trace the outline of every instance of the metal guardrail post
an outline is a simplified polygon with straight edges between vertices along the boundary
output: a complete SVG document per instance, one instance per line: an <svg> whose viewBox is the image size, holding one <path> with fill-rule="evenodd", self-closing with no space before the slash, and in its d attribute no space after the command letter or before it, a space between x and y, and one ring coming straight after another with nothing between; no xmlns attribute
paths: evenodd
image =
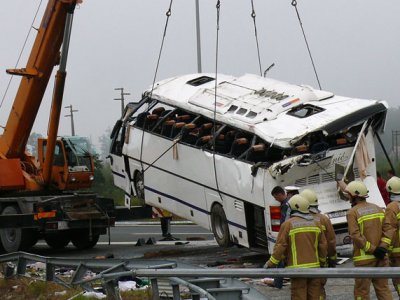
<svg viewBox="0 0 400 300"><path fill-rule="evenodd" d="M21 276L25 275L26 271L27 264L27 260L23 257L19 257L18 259L17 268L17 275L23 275Z"/></svg>
<svg viewBox="0 0 400 300"><path fill-rule="evenodd" d="M153 300L160 300L159 293L157 278L151 278L152 297Z"/></svg>
<svg viewBox="0 0 400 300"><path fill-rule="evenodd" d="M54 281L54 275L55 267L54 265L50 263L46 263L46 281Z"/></svg>
<svg viewBox="0 0 400 300"><path fill-rule="evenodd" d="M122 299L118 290L118 288L117 284L115 280L111 280L103 283L103 288L105 289L107 297L107 299L112 300L120 300Z"/></svg>
<svg viewBox="0 0 400 300"><path fill-rule="evenodd" d="M173 295L173 300L179 300L181 299L180 294L179 284L175 283L171 283L172 287Z"/></svg>

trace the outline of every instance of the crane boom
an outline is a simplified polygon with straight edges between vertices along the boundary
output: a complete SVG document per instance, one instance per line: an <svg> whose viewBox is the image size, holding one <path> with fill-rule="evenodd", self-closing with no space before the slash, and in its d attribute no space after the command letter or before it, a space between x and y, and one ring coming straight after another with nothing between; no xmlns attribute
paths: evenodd
<svg viewBox="0 0 400 300"><path fill-rule="evenodd" d="M21 82L10 113L3 135L0 136L0 153L5 157L9 159L23 157L26 145L40 106L54 66L58 63L59 57L59 52L63 39L65 26L67 15L73 11L77 1L75 0L50 0L47 5L41 24L30 55L27 64L25 68L7 70L7 73L22 76Z"/></svg>

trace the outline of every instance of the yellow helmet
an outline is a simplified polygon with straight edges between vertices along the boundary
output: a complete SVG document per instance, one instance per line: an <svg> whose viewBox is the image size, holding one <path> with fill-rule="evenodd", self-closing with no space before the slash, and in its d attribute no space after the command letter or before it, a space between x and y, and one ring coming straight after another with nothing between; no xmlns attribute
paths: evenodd
<svg viewBox="0 0 400 300"><path fill-rule="evenodd" d="M390 193L396 194L400 194L400 178L394 176L388 180L386 186L386 190Z"/></svg>
<svg viewBox="0 0 400 300"><path fill-rule="evenodd" d="M308 200L303 197L299 195L295 195L291 197L288 203L292 211L298 211L302 213L309 213L309 204Z"/></svg>
<svg viewBox="0 0 400 300"><path fill-rule="evenodd" d="M318 206L318 200L317 195L313 190L309 189L305 189L300 193L300 197L301 196L307 200L308 200L310 206Z"/></svg>
<svg viewBox="0 0 400 300"><path fill-rule="evenodd" d="M351 181L347 186L345 190L345 192L353 197L367 198L368 196L368 192L369 192L366 186L363 182L359 181Z"/></svg>

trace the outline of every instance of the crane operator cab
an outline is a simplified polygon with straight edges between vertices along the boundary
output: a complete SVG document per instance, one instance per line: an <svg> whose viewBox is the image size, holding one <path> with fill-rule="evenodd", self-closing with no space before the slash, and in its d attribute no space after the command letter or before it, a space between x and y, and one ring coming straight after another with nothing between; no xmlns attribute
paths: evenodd
<svg viewBox="0 0 400 300"><path fill-rule="evenodd" d="M57 140L55 147L54 158L52 168L52 183L58 190L75 190L79 189L90 188L94 178L94 165L93 158L91 154L90 145L86 137L71 136L69 137L63 137ZM38 158L39 164L43 167L46 154L47 139L39 138L38 141Z"/></svg>

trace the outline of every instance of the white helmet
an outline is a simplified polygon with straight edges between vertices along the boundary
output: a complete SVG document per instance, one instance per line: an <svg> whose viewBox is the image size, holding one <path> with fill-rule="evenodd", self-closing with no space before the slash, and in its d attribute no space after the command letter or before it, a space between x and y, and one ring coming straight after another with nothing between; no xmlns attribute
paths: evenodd
<svg viewBox="0 0 400 300"><path fill-rule="evenodd" d="M300 197L301 196L308 200L310 207L313 207L318 206L318 200L317 195L313 190L309 189L305 189L300 193Z"/></svg>
<svg viewBox="0 0 400 300"><path fill-rule="evenodd" d="M308 200L303 197L299 195L294 195L288 202L290 207L292 211L298 211L302 213L309 213L309 204Z"/></svg>

